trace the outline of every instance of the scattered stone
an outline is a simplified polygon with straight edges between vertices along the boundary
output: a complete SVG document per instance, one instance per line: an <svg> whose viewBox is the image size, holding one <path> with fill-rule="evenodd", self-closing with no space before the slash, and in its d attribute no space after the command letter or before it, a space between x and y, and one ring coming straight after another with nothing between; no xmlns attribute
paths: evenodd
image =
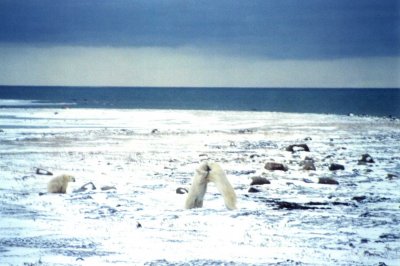
<svg viewBox="0 0 400 266"><path fill-rule="evenodd" d="M284 171L288 171L288 167L286 165L279 163L273 162L270 162L266 163L264 168L267 170L275 171L276 170Z"/></svg>
<svg viewBox="0 0 400 266"><path fill-rule="evenodd" d="M180 187L176 189L176 194L184 194L188 193L188 190L185 188Z"/></svg>
<svg viewBox="0 0 400 266"><path fill-rule="evenodd" d="M114 186L105 186L101 187L102 192L103 191L112 190L112 189L116 190L116 187Z"/></svg>
<svg viewBox="0 0 400 266"><path fill-rule="evenodd" d="M363 218L368 217L372 217L373 215L369 212L368 211L366 212L361 214L360 217L365 217Z"/></svg>
<svg viewBox="0 0 400 266"><path fill-rule="evenodd" d="M91 185L91 189L94 190L96 189L95 185L91 182L90 182L88 183L87 183L82 186L78 189L77 189L72 192L77 193L84 192L84 191L88 190L87 186Z"/></svg>
<svg viewBox="0 0 400 266"><path fill-rule="evenodd" d="M250 185L259 185L270 184L270 181L263 177L252 177L252 181Z"/></svg>
<svg viewBox="0 0 400 266"><path fill-rule="evenodd" d="M248 191L250 193L257 193L262 191L258 189L253 187L250 187Z"/></svg>
<svg viewBox="0 0 400 266"><path fill-rule="evenodd" d="M244 170L240 171L232 171L231 173L234 175L245 175L254 174L257 172L254 170Z"/></svg>
<svg viewBox="0 0 400 266"><path fill-rule="evenodd" d="M310 161L314 163L315 161L312 157L306 156L304 159L304 161Z"/></svg>
<svg viewBox="0 0 400 266"><path fill-rule="evenodd" d="M372 157L368 154L363 154L361 159L358 162L359 165L364 165L368 163L375 163L375 162Z"/></svg>
<svg viewBox="0 0 400 266"><path fill-rule="evenodd" d="M365 196L355 196L351 199L356 201L359 202L363 201L368 197Z"/></svg>
<svg viewBox="0 0 400 266"><path fill-rule="evenodd" d="M302 180L306 183L314 183L312 180L305 178Z"/></svg>
<svg viewBox="0 0 400 266"><path fill-rule="evenodd" d="M391 173L387 174L387 177L386 178L390 180L392 180L398 177L397 175L393 174L389 174Z"/></svg>
<svg viewBox="0 0 400 266"><path fill-rule="evenodd" d="M396 240L400 239L400 234L388 233L384 234L383 234L378 237L381 239Z"/></svg>
<svg viewBox="0 0 400 266"><path fill-rule="evenodd" d="M137 221L136 228L142 228L142 225L138 222Z"/></svg>
<svg viewBox="0 0 400 266"><path fill-rule="evenodd" d="M331 204L335 206L339 205L344 206L353 206L355 205L349 202L343 202L333 201L335 202L331 202L327 204Z"/></svg>
<svg viewBox="0 0 400 266"><path fill-rule="evenodd" d="M36 174L39 175L53 175L53 173L47 170L42 169L40 168L36 168Z"/></svg>
<svg viewBox="0 0 400 266"><path fill-rule="evenodd" d="M308 137L304 138L304 141L311 141L313 139L311 137Z"/></svg>
<svg viewBox="0 0 400 266"><path fill-rule="evenodd" d="M334 205L334 206L338 205L349 206L353 205L351 203L343 202L309 202L302 204L297 203L293 202L280 201L276 201L272 203L274 203L279 206L275 209L287 209L292 210L297 209L301 210L314 209L331 209L330 205ZM322 206L324 207L319 207Z"/></svg>
<svg viewBox="0 0 400 266"><path fill-rule="evenodd" d="M333 163L329 166L329 170L332 171L340 170L344 170L345 168L343 165L335 163Z"/></svg>
<svg viewBox="0 0 400 266"><path fill-rule="evenodd" d="M237 131L239 134L253 133L254 131L255 130L247 129L241 129Z"/></svg>
<svg viewBox="0 0 400 266"><path fill-rule="evenodd" d="M307 170L308 171L312 170L315 171L316 169L315 165L314 164L313 160L306 160L301 163L303 166L303 170Z"/></svg>
<svg viewBox="0 0 400 266"><path fill-rule="evenodd" d="M282 201L280 202L276 202L277 206L276 210L277 209L281 209L294 210L299 210L316 209L320 209L317 207L305 206L297 203L291 202Z"/></svg>
<svg viewBox="0 0 400 266"><path fill-rule="evenodd" d="M155 134L159 133L159 130L157 129L153 129L151 132L151 134Z"/></svg>
<svg viewBox="0 0 400 266"><path fill-rule="evenodd" d="M321 179L320 177L318 183L321 184L327 184L338 185L339 183L339 182L331 178L326 178L322 177Z"/></svg>
<svg viewBox="0 0 400 266"><path fill-rule="evenodd" d="M302 151L309 152L310 150L308 146L306 145L308 144L295 144L293 145L289 145L286 149L286 151L289 151L293 153L297 151Z"/></svg>
<svg viewBox="0 0 400 266"><path fill-rule="evenodd" d="M251 158L249 159L254 159L255 157L259 157L261 156L257 154L253 154L249 156Z"/></svg>

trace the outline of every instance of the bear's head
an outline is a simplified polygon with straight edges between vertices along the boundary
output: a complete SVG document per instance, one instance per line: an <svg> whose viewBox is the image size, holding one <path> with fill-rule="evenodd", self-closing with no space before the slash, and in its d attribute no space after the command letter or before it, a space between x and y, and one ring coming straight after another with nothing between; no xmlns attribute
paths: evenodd
<svg viewBox="0 0 400 266"><path fill-rule="evenodd" d="M63 175L63 179L67 182L75 182L76 181L74 177L70 175Z"/></svg>

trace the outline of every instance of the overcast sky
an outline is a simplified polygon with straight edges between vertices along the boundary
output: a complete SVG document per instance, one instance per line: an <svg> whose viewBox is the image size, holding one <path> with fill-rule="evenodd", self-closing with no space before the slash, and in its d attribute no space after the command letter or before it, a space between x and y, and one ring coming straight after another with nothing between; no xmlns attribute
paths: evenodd
<svg viewBox="0 0 400 266"><path fill-rule="evenodd" d="M400 2L391 0L299 0L205 1L149 0L138 1L128 0L52 0L40 1L0 0L0 84L21 85L162 86L315 87L400 87Z"/></svg>

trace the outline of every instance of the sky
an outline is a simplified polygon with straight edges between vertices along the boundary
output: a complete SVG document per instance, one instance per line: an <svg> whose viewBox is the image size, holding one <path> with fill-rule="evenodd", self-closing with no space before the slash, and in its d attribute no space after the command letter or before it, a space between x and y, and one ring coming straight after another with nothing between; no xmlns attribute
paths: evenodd
<svg viewBox="0 0 400 266"><path fill-rule="evenodd" d="M257 87L389 87L400 88L400 0L247 0L237 1L233 0L144 0L140 1L128 0L0 0L0 84L9 85L124 86Z"/></svg>

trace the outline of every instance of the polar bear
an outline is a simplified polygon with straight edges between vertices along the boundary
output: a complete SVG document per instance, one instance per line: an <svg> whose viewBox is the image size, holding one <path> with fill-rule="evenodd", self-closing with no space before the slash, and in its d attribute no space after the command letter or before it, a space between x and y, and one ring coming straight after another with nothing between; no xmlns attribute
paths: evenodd
<svg viewBox="0 0 400 266"><path fill-rule="evenodd" d="M66 193L67 187L69 182L75 182L75 178L73 176L69 175L61 175L56 177L55 177L49 181L47 188L48 192L51 193Z"/></svg>
<svg viewBox="0 0 400 266"><path fill-rule="evenodd" d="M234 190L227 178L225 173L221 167L217 163L211 162L203 162L196 171L195 175L193 178L192 182L185 204L185 209L197 208L201 208L203 205L203 201L207 188L207 184L210 182L214 182L217 188L224 198L225 206L230 210L236 209L236 195Z"/></svg>

